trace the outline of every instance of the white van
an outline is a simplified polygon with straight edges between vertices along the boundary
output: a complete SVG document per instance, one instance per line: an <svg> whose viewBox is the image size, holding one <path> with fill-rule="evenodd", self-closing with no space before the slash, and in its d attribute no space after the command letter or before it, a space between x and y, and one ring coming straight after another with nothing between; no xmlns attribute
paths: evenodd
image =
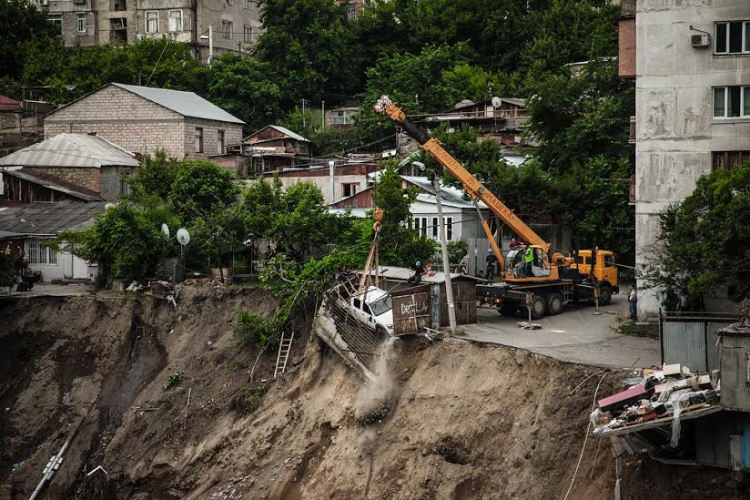
<svg viewBox="0 0 750 500"><path fill-rule="evenodd" d="M392 298L387 292L374 286L370 286L366 294L356 295L349 299L349 303L350 311L357 320L378 332L392 336L394 334L393 325Z"/></svg>

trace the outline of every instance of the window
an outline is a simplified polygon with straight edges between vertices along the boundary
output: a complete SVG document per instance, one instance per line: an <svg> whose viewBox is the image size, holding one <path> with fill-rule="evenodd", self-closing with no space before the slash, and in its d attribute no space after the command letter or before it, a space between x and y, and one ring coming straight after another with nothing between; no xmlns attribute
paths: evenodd
<svg viewBox="0 0 750 500"><path fill-rule="evenodd" d="M222 21L222 38L228 40L232 40L233 38L233 22L231 21Z"/></svg>
<svg viewBox="0 0 750 500"><path fill-rule="evenodd" d="M203 153L203 128L196 126L194 134L194 149L196 153Z"/></svg>
<svg viewBox="0 0 750 500"><path fill-rule="evenodd" d="M432 239L438 240L439 235L438 217L433 217L432 220L431 233Z"/></svg>
<svg viewBox="0 0 750 500"><path fill-rule="evenodd" d="M85 34L87 30L86 26L87 22L87 17L86 13L78 13L76 14L76 18L77 32L80 34Z"/></svg>
<svg viewBox="0 0 750 500"><path fill-rule="evenodd" d="M217 153L221 155L225 153L225 133L222 129L218 131L217 144Z"/></svg>
<svg viewBox="0 0 750 500"><path fill-rule="evenodd" d="M357 16L357 7L356 3L348 3L347 6L347 16L348 20L355 20Z"/></svg>
<svg viewBox="0 0 750 500"><path fill-rule="evenodd" d="M127 7L126 0L114 0L113 6L112 10L117 11L126 11Z"/></svg>
<svg viewBox="0 0 750 500"><path fill-rule="evenodd" d="M169 10L169 23L168 27L170 32L178 32L183 31L182 10Z"/></svg>
<svg viewBox="0 0 750 500"><path fill-rule="evenodd" d="M750 21L734 21L728 22L715 23L715 54L731 54L746 53L750 52Z"/></svg>
<svg viewBox="0 0 750 500"><path fill-rule="evenodd" d="M248 10L256 10L257 5L257 1L255 0L244 0L244 8Z"/></svg>
<svg viewBox="0 0 750 500"><path fill-rule="evenodd" d="M253 38L252 27L250 26L245 25L243 33L244 37L244 42L247 43L253 43Z"/></svg>
<svg viewBox="0 0 750 500"><path fill-rule="evenodd" d="M453 228L452 230L453 218L451 217L444 217L444 221L446 238L449 241L451 241L453 236Z"/></svg>
<svg viewBox="0 0 750 500"><path fill-rule="evenodd" d="M740 166L744 163L750 161L750 150L744 151L735 151L713 152L712 155L712 166L713 170L724 168L731 169Z"/></svg>
<svg viewBox="0 0 750 500"><path fill-rule="evenodd" d="M27 240L25 243L25 251L29 264L36 265L42 264L57 265L58 261L58 256L56 251L50 248L44 247L42 242L38 241Z"/></svg>
<svg viewBox="0 0 750 500"><path fill-rule="evenodd" d="M425 237L427 236L427 217L414 217L414 227L418 235Z"/></svg>
<svg viewBox="0 0 750 500"><path fill-rule="evenodd" d="M349 125L353 123L352 119L354 113L350 111L346 110L332 110L330 113L330 123L333 125Z"/></svg>
<svg viewBox="0 0 750 500"><path fill-rule="evenodd" d="M615 267L615 259L614 255L610 255L608 254L604 256L604 263L605 267Z"/></svg>
<svg viewBox="0 0 750 500"><path fill-rule="evenodd" d="M146 33L159 33L159 15L158 11L148 11L145 13L146 25Z"/></svg>
<svg viewBox="0 0 750 500"><path fill-rule="evenodd" d="M358 183L343 183L342 186L342 195L343 197L347 197L352 196L356 194L358 190Z"/></svg>
<svg viewBox="0 0 750 500"><path fill-rule="evenodd" d="M62 32L62 14L48 14L47 20L52 24L58 29L58 31Z"/></svg>
<svg viewBox="0 0 750 500"><path fill-rule="evenodd" d="M713 90L713 118L750 117L750 86L743 87L739 86L732 86L730 87L715 87Z"/></svg>
<svg viewBox="0 0 750 500"><path fill-rule="evenodd" d="M232 6L233 4L233 0L222 0L222 3L228 5L228 6Z"/></svg>

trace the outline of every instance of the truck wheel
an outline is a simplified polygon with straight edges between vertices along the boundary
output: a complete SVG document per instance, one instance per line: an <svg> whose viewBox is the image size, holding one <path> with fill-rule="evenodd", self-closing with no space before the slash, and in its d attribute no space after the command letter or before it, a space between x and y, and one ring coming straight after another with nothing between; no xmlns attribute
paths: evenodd
<svg viewBox="0 0 750 500"><path fill-rule="evenodd" d="M547 300L547 314L552 315L556 315L560 314L563 310L564 304L563 298L561 294L557 292L553 292L548 295Z"/></svg>
<svg viewBox="0 0 750 500"><path fill-rule="evenodd" d="M612 294L612 290L610 284L604 284L600 286L600 291L599 304L603 306L609 305L611 302Z"/></svg>
<svg viewBox="0 0 750 500"><path fill-rule="evenodd" d="M517 315L518 309L516 306L510 306L504 305L499 307L498 306L498 311L501 315L505 316L509 316L512 317Z"/></svg>
<svg viewBox="0 0 750 500"><path fill-rule="evenodd" d="M535 295L532 301L531 306L531 315L532 319L539 319L543 317L545 313L546 306L546 302L543 296L539 295Z"/></svg>

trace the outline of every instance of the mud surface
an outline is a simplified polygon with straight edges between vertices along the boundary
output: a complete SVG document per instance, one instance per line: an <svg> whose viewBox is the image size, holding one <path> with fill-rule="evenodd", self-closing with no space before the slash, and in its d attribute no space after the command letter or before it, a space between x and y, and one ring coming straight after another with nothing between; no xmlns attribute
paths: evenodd
<svg viewBox="0 0 750 500"><path fill-rule="evenodd" d="M176 308L148 297L96 298L36 298L0 309L0 483L0 498L27 498L41 477L42 468L79 423L83 422L58 472L42 498L171 499L225 498L436 499L511 498L564 499L576 469L597 384L600 396L618 390L622 373L563 362L521 350L448 339L438 343L415 337L396 341L387 351L387 380L370 388L310 334L310 325L300 325L287 373L273 381L276 351L260 353L237 345L231 333L232 312L239 307L270 315L277 304L262 291L186 290ZM667 467L647 459L629 458L624 467L623 498L742 498L746 487L741 476L713 469ZM589 439L569 498L602 499L614 497L614 461L609 442ZM100 465L108 472L85 475ZM165 390L168 379L181 381Z"/></svg>

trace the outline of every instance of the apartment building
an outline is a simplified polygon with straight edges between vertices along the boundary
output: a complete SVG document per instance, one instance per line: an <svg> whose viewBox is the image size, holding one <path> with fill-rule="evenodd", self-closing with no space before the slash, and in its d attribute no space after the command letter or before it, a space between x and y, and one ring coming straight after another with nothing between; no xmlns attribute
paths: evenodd
<svg viewBox="0 0 750 500"><path fill-rule="evenodd" d="M663 0L622 1L623 17L620 22L620 75L636 81L636 113L633 130L636 162L636 266L641 269L656 261L660 214L671 204L679 202L691 194L699 178L717 168L731 168L750 158L750 3L746 0L687 0L680 2ZM657 290L646 290L644 282L639 282L640 292L639 308L646 314L656 314L660 301ZM711 305L719 309L720 301Z"/></svg>
<svg viewBox="0 0 750 500"><path fill-rule="evenodd" d="M92 46L113 43L133 43L144 38L169 38L179 42L191 43L194 48L196 58L206 62L209 56L209 45L213 42L214 53L247 51L256 42L262 30L258 0L30 0L47 13L49 20L60 28L66 45Z"/></svg>

